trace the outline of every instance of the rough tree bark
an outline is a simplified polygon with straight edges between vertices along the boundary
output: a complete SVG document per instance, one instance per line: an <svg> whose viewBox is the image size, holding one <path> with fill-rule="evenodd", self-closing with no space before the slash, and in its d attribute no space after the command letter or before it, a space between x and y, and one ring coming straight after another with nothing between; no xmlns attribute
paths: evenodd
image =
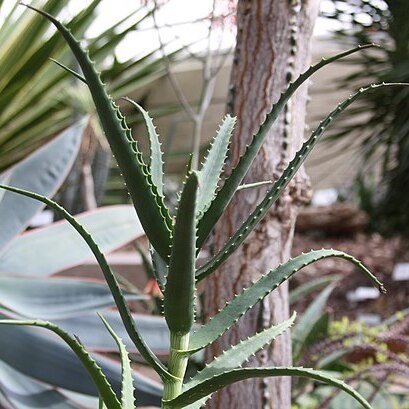
<svg viewBox="0 0 409 409"><path fill-rule="evenodd" d="M236 162L272 104L286 87L289 81L306 69L310 59L310 41L313 27L318 11L319 0L239 0L237 15L237 43L233 63L228 106L227 110L238 117L238 121L230 150L230 166ZM206 282L204 311L207 316L212 316L236 293L270 269L289 258L297 209L309 197L309 187L305 174L301 171L272 210L259 225L254 233L220 270ZM280 173L302 143L305 125L304 121L307 96L307 88L303 87L292 100L271 131L245 181L252 182L277 178ZM237 408L261 408L290 409L290 378L277 378L276 379L250 380L229 387L214 396L207 407L220 409ZM216 344L207 351L209 359L234 344L261 329L288 318L288 287L283 285L248 314ZM214 237L214 247L219 248L261 200L265 193L265 187L239 192L218 225ZM291 365L291 335L287 332L276 340L274 345L257 355L248 366Z"/></svg>

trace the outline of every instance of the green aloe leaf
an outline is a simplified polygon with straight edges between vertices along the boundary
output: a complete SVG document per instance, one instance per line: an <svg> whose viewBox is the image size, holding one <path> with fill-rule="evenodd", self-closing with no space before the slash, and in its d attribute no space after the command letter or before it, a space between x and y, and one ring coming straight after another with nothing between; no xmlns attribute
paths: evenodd
<svg viewBox="0 0 409 409"><path fill-rule="evenodd" d="M237 118L226 115L217 133L212 142L208 151L202 167L198 173L200 190L199 188L197 207L197 213L200 218L208 208L216 195L216 191L227 155L229 144Z"/></svg>
<svg viewBox="0 0 409 409"><path fill-rule="evenodd" d="M331 249L324 249L320 250L315 250L305 254L300 255L280 265L263 276L250 287L243 290L243 292L235 296L220 312L210 319L207 323L191 334L189 346L190 351L200 350L214 341L219 337L236 322L251 308L267 295L297 272L302 268L318 260L330 257L337 257L342 258L354 264L371 280L378 286L381 292L385 292L383 285L372 273L355 258L343 252Z"/></svg>
<svg viewBox="0 0 409 409"><path fill-rule="evenodd" d="M48 276L80 264L86 260L92 259L93 255L90 249L66 221L61 221L40 229L32 230L16 238L0 257L0 271L9 275L16 274L24 276L39 277ZM132 206L123 205L105 207L80 214L75 217L90 233L103 252L111 252L116 249L143 235L144 231ZM49 251L50 247L54 251Z"/></svg>
<svg viewBox="0 0 409 409"><path fill-rule="evenodd" d="M340 114L350 105L361 96L372 91L383 87L398 86L408 86L408 84L389 84L383 83L381 84L375 84L359 90L337 106L320 124L310 137L302 146L281 176L267 193L265 197L257 206L231 238L227 241L214 257L210 260L197 271L197 279L202 279L217 269L239 246L248 236L259 222L265 215L289 183L306 158L330 124ZM208 212L211 211L211 207Z"/></svg>
<svg viewBox="0 0 409 409"><path fill-rule="evenodd" d="M0 325L8 325L31 326L44 328L55 333L68 345L81 361L92 378L99 393L107 406L111 409L121 409L120 403L102 371L95 361L78 340L62 330L52 323L44 321L4 320L0 320Z"/></svg>
<svg viewBox="0 0 409 409"><path fill-rule="evenodd" d="M43 278L37 279L22 277L16 277L0 276L0 305L22 317L33 319L41 319L45 320L62 318L77 317L85 312L89 312L114 305L114 301L108 287L105 282L94 280L81 280L61 277L55 278ZM124 294L128 300L141 300L146 299L146 295L134 294L128 292Z"/></svg>
<svg viewBox="0 0 409 409"><path fill-rule="evenodd" d="M54 195L66 177L78 152L81 138L86 125L84 120L70 127L53 140L7 171L7 173L0 176L6 183L12 184L23 189L31 190L43 195L50 196ZM0 218L1 222L0 237L0 253L4 250L15 237L25 229L33 217L45 206L26 198L19 198L9 192L3 192L0 198Z"/></svg>
<svg viewBox="0 0 409 409"><path fill-rule="evenodd" d="M79 42L66 27L51 15L27 5L29 7L49 20L62 35L71 49L80 66L92 96L103 129L125 180L126 185L141 222L148 237L152 244L164 259L168 259L170 252L172 221L162 198L152 180L148 166L144 163L142 155L138 148L137 143L133 138L124 118L116 105L107 93L101 79L88 55L81 47Z"/></svg>
<svg viewBox="0 0 409 409"><path fill-rule="evenodd" d="M63 208L55 202L43 196L30 192L8 186L0 185L0 187L13 192L42 202L46 204L69 222L71 226L75 229L88 245L95 257L104 275L122 319L127 332L141 354L150 366L155 369L160 376L165 377L171 377L168 371L146 344L140 335L136 327L117 281L104 255L100 250L98 246L89 233L78 221Z"/></svg>
<svg viewBox="0 0 409 409"><path fill-rule="evenodd" d="M152 119L147 111L146 111L138 104L130 98L123 98L129 102L142 114L148 134L149 138L150 150L150 162L149 166L152 177L152 181L156 186L160 195L163 195L163 154L161 150L161 146L157 132Z"/></svg>
<svg viewBox="0 0 409 409"><path fill-rule="evenodd" d="M108 331L116 343L120 352L121 364L122 368L121 393L121 409L134 409L135 407L134 391L132 371L131 362L129 358L128 353L124 344L122 340L115 332L103 316L99 314L102 321Z"/></svg>
<svg viewBox="0 0 409 409"><path fill-rule="evenodd" d="M328 384L342 390L348 394L361 404L366 409L372 409L371 405L357 392L343 381L327 375L326 373L307 368L297 367L274 367L270 368L243 368L231 370L213 377L202 382L183 392L175 398L169 401L165 401L165 407L183 407L207 396L224 387L236 382L250 378L263 377L276 377L281 376L304 377Z"/></svg>
<svg viewBox="0 0 409 409"><path fill-rule="evenodd" d="M186 383L183 390L187 390L205 381L213 378L226 372L227 371L241 367L244 362L265 346L269 344L278 336L291 327L295 320L296 314L294 313L291 318L281 323L264 330L261 332L233 346L221 355L217 357L211 362L207 364L205 368L199 372Z"/></svg>
<svg viewBox="0 0 409 409"><path fill-rule="evenodd" d="M361 46L347 51L326 59L323 58L320 62L311 67L297 78L287 89L281 96L277 102L266 116L265 120L260 126L258 131L253 137L252 141L233 170L231 174L217 194L208 210L200 221L198 228L198 247L201 248L208 235L228 205L254 160L271 127L295 91L317 71L323 67L339 59L361 50L361 49L373 46L373 44L369 45Z"/></svg>
<svg viewBox="0 0 409 409"><path fill-rule="evenodd" d="M196 172L192 171L189 176L184 187L180 200L176 219L174 235L168 275L165 290L164 308L165 318L171 332L182 334L188 334L194 322L195 308L195 270L196 250L195 246L196 238L196 204L198 185L198 177Z"/></svg>

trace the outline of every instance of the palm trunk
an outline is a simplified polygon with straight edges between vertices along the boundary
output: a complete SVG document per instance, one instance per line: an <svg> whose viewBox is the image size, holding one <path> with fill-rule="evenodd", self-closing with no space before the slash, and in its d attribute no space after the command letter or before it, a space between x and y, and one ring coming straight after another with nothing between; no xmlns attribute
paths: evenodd
<svg viewBox="0 0 409 409"><path fill-rule="evenodd" d="M237 43L233 63L228 111L239 118L233 139L230 154L230 165L234 164L263 119L266 112L291 80L307 67L310 57L310 40L314 21L318 11L319 0L239 0L237 16ZM279 263L289 258L297 209L309 197L309 188L305 174L301 172L282 196L277 204L259 225L253 234L236 253L207 281L204 309L206 316L212 316L236 293ZM276 178L302 143L305 125L304 121L307 90L304 86L293 99L270 133L246 179L248 183ZM290 378L261 380L249 380L225 389L213 397L207 407L220 409L237 408L263 408L290 409ZM288 318L288 287L283 285L244 317L238 324L207 351L207 358L212 358L231 345L264 328ZM214 237L214 247L219 248L248 215L265 194L265 188L252 188L238 193L219 224ZM291 345L290 334L286 333L247 364L251 366L291 365Z"/></svg>

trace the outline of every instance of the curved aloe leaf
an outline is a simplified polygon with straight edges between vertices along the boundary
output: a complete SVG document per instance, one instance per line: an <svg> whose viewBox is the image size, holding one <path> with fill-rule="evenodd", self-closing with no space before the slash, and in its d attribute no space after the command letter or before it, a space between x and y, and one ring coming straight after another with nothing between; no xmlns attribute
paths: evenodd
<svg viewBox="0 0 409 409"><path fill-rule="evenodd" d="M324 58L318 63L311 67L297 78L287 89L281 96L278 101L267 115L265 121L260 126L258 131L253 137L252 142L247 146L246 150L233 170L231 174L217 194L211 205L199 223L198 228L198 248L201 248L208 235L226 208L249 169L266 137L271 127L295 91L317 71L323 67L335 61L358 51L364 48L373 47L374 43L369 45L360 46L326 59Z"/></svg>
<svg viewBox="0 0 409 409"><path fill-rule="evenodd" d="M23 374L46 384L88 396L98 396L97 390L83 365L69 347L62 341L56 337L51 336L41 329L17 326L2 326L0 340L0 361L4 362ZM134 371L134 383L137 390L138 404L148 406L160 406L160 401L162 394L162 385ZM97 353L93 353L94 358L102 369L114 391L119 395L121 388L121 369L118 363ZM100 321L100 326L109 338L108 334ZM0 317L4 318L3 313Z"/></svg>
<svg viewBox="0 0 409 409"><path fill-rule="evenodd" d="M171 332L182 334L187 334L190 330L194 322L195 306L195 270L196 250L195 246L196 238L196 204L198 184L198 177L196 172L191 172L184 187L179 204L176 221L168 275L165 290L164 308L165 318Z"/></svg>
<svg viewBox="0 0 409 409"><path fill-rule="evenodd" d="M118 347L120 353L122 370L121 391L121 409L133 409L135 408L133 380L131 364L126 348L121 338L116 334L112 328L100 313L99 315L103 323L110 334L115 341Z"/></svg>
<svg viewBox="0 0 409 409"><path fill-rule="evenodd" d="M197 385L218 375L225 373L226 371L238 368L253 355L260 350L266 345L270 344L275 338L291 327L295 320L296 314L294 313L290 319L269 328L233 346L221 355L217 357L202 370L195 375L188 383L186 383L183 390L187 390Z"/></svg>
<svg viewBox="0 0 409 409"><path fill-rule="evenodd" d="M216 194L216 191L220 177L227 155L228 149L234 126L237 118L226 115L217 133L212 142L202 167L198 173L200 190L199 190L197 206L197 213L200 218L210 205Z"/></svg>
<svg viewBox="0 0 409 409"><path fill-rule="evenodd" d="M49 20L58 30L62 35L71 49L81 68L90 91L99 117L107 138L124 178L135 208L146 233L152 244L165 260L169 257L172 225L172 221L163 200L152 180L148 167L144 162L136 142L133 138L124 118L115 104L105 90L104 86L87 53L83 50L78 42L68 29L50 14L26 5Z"/></svg>
<svg viewBox="0 0 409 409"><path fill-rule="evenodd" d="M149 166L150 172L152 176L152 182L157 188L160 195L164 194L163 193L163 159L162 161L163 154L161 150L161 145L159 141L159 137L154 126L153 121L148 112L144 110L141 106L131 99L129 98L123 98L129 102L142 114L148 134L149 138L150 150L150 162Z"/></svg>
<svg viewBox="0 0 409 409"><path fill-rule="evenodd" d="M161 377L173 377L159 360L146 344L139 333L132 318L131 314L122 294L117 281L103 253L100 251L98 246L85 228L71 215L63 208L55 202L43 196L30 192L8 186L0 185L0 187L18 194L26 196L44 203L60 214L63 218L69 222L73 228L77 231L87 244L93 253L104 275L122 319L127 332L141 354L150 366L156 370Z"/></svg>
<svg viewBox="0 0 409 409"><path fill-rule="evenodd" d="M189 350L193 351L201 349L213 342L235 323L242 316L252 307L302 268L321 259L332 257L339 257L351 262L355 265L371 280L378 286L381 292L385 292L383 285L372 273L355 258L343 252L331 249L322 249L299 255L283 264L281 264L275 269L271 270L250 287L243 290L243 292L235 296L220 312L210 319L210 321L191 334L189 346Z"/></svg>
<svg viewBox="0 0 409 409"><path fill-rule="evenodd" d="M72 228L66 220L49 225L45 228L33 230L18 237L14 241L0 257L0 270L4 273L35 277L48 276L81 263L93 256L89 248ZM110 252L143 235L143 229L132 206L121 205L105 207L77 215L77 219L90 233L103 252ZM52 247L53 251L47 251Z"/></svg>
<svg viewBox="0 0 409 409"><path fill-rule="evenodd" d="M311 136L302 146L281 176L267 193L265 197L248 217L246 220L234 234L223 246L216 255L197 271L197 279L202 279L211 273L221 265L238 247L248 236L259 222L266 214L288 184L325 131L335 118L341 113L350 105L361 96L371 91L382 87L395 86L406 86L409 84L384 84L377 84L362 88L337 106L326 118L312 134Z"/></svg>
<svg viewBox="0 0 409 409"><path fill-rule="evenodd" d="M81 361L92 378L99 393L107 407L111 409L121 409L121 406L111 386L100 368L95 361L78 340L68 334L52 323L44 321L37 321L23 320L19 321L15 320L0 320L0 325L8 325L31 326L44 328L55 333L68 345Z"/></svg>
<svg viewBox="0 0 409 409"><path fill-rule="evenodd" d="M95 311L102 308L111 306L115 303L105 282L94 280L81 280L70 278L49 278L35 279L23 277L14 277L0 276L0 305L17 314L21 317L33 319L50 319L74 317L78 317L81 313ZM146 296L137 294L125 293L127 300L137 300L146 299Z"/></svg>
<svg viewBox="0 0 409 409"><path fill-rule="evenodd" d="M202 382L183 392L177 397L169 401L164 402L164 408L181 407L191 404L198 400L203 398L224 387L236 382L250 378L263 377L276 377L281 376L304 377L328 384L342 390L351 396L362 405L365 409L372 409L371 405L357 392L343 381L327 375L326 373L307 368L297 367L274 367L270 368L242 368L229 371L215 376Z"/></svg>
<svg viewBox="0 0 409 409"><path fill-rule="evenodd" d="M73 163L78 151L81 138L86 125L86 121L82 121L64 131L55 139L33 153L28 157L10 169L7 176L7 182L23 189L31 190L43 195L50 196L54 195L64 180ZM24 231L30 221L38 211L39 211L45 206L27 199L21 199L17 200L15 195L6 192L1 198L0 203L0 218L1 222L0 237L0 252L4 251L5 247L21 232Z"/></svg>

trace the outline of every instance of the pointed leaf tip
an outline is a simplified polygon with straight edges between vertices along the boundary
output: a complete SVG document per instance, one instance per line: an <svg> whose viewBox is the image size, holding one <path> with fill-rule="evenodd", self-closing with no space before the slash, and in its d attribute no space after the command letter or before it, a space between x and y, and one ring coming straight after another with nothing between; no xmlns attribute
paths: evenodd
<svg viewBox="0 0 409 409"><path fill-rule="evenodd" d="M170 261L169 270L166 283L164 304L165 318L171 332L176 332L184 334L189 332L194 322L195 300L195 272L196 250L195 244L196 240L196 203L198 184L198 177L196 171L191 171L182 192L178 208L174 233L172 250Z"/></svg>
<svg viewBox="0 0 409 409"><path fill-rule="evenodd" d="M202 188L198 196L197 212L200 218L209 207L216 194L218 183L221 177L227 154L236 119L236 118L226 114L209 148L202 167L198 174L200 184Z"/></svg>

